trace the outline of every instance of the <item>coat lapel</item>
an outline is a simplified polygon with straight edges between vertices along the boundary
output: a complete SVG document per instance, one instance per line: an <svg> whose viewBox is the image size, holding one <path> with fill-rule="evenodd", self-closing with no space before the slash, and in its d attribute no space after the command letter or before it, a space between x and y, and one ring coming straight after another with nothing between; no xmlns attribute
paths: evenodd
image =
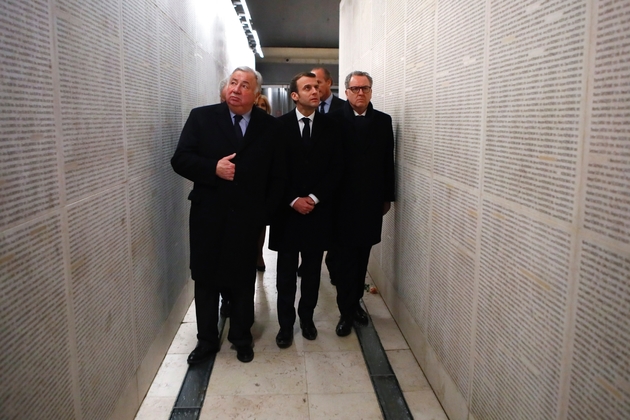
<svg viewBox="0 0 630 420"><path fill-rule="evenodd" d="M236 150L236 143L237 141L232 119L231 118L229 110L226 103L223 103L217 110L217 118L218 124L220 128L224 135L220 137L224 138L229 145L231 150Z"/></svg>
<svg viewBox="0 0 630 420"><path fill-rule="evenodd" d="M254 106L250 115L250 120L248 124L247 129L244 136L243 143L241 150L246 148L255 138L255 133L260 130L260 126L261 128L263 123L262 121L265 114L261 109L254 105Z"/></svg>

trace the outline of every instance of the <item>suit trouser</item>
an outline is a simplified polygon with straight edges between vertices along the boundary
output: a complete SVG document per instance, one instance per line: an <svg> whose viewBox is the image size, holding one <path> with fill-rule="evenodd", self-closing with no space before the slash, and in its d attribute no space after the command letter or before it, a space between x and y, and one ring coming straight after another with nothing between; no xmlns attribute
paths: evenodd
<svg viewBox="0 0 630 420"><path fill-rule="evenodd" d="M295 306L295 299L297 287L297 279L296 275L300 251L279 251L277 261L277 290L278 294L277 303L278 319L281 329L292 329L296 319ZM308 323L312 322L314 310L317 304L321 273L321 267L323 256L323 251L301 251L302 260L301 269L302 273L300 290L301 295L298 307L298 314L301 320Z"/></svg>
<svg viewBox="0 0 630 420"><path fill-rule="evenodd" d="M346 317L352 317L356 312L359 307L359 302L364 293L365 278L367 271L367 267L372 246L337 246L328 253L332 255L331 261L333 262L331 277L335 279L337 291L337 303L341 316Z"/></svg>
<svg viewBox="0 0 630 420"><path fill-rule="evenodd" d="M252 280L242 283L237 287L227 287L231 302L230 327L227 339L237 347L251 345L253 340L251 329L254 322L254 306L255 274L252 272ZM220 288L208 282L195 281L195 301L198 332L197 336L198 340L205 341L218 347L219 343L218 331L219 297Z"/></svg>

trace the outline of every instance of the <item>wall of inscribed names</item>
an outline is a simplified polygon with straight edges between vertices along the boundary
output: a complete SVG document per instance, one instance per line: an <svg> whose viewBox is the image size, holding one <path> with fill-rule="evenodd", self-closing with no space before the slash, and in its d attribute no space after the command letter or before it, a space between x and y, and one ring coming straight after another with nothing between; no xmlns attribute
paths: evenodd
<svg viewBox="0 0 630 420"><path fill-rule="evenodd" d="M397 145L397 202L384 225L383 243L374 248L369 270L403 330L439 399L452 419L613 419L630 418L630 249L630 2L622 0L472 1L426 0L341 0L340 79L353 70L371 71L374 78L374 107L393 115Z"/></svg>
<svg viewBox="0 0 630 420"><path fill-rule="evenodd" d="M100 419L132 417L143 398L172 337L164 337L167 320L182 299L190 301L188 259L188 193L191 185L172 171L169 161L188 113L195 106L218 102L218 81L239 65L254 66L254 59L230 0L203 2L192 0L125 0L118 2L87 0L35 0L26 2L8 0L0 3L0 259L0 351L3 355L0 365L0 418Z"/></svg>

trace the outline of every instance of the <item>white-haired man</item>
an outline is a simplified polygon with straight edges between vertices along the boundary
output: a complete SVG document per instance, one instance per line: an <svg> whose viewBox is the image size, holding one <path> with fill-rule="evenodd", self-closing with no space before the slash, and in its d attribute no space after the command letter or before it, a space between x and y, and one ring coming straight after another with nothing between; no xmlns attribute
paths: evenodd
<svg viewBox="0 0 630 420"><path fill-rule="evenodd" d="M204 362L219 350L218 324L218 307L219 293L227 292L231 300L230 328L227 339L236 347L238 360L249 363L253 358L251 326L254 320L254 288L256 276L257 243L260 232L278 206L282 198L285 179L284 151L281 145L281 129L277 120L253 105L261 91L262 79L259 73L248 67L239 67L232 72L227 84L225 102L193 109L185 124L176 150L171 160L172 167L178 174L194 182L194 186L189 196L191 202L190 221L190 267L195 286L195 297L198 334L198 345L188 358L188 363L193 364Z"/></svg>

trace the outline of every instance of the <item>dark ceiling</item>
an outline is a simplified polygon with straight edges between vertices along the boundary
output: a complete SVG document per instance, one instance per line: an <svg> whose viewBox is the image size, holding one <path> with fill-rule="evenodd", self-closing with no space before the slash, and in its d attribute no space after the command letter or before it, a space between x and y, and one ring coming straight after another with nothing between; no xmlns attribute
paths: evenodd
<svg viewBox="0 0 630 420"><path fill-rule="evenodd" d="M339 27L339 0L246 0L251 17L252 27L257 31L264 58L256 57L256 67L262 74L266 86L286 86L296 73L309 70L317 66L325 66L333 75L334 85L337 79L338 67Z"/></svg>
<svg viewBox="0 0 630 420"><path fill-rule="evenodd" d="M307 48L332 48L337 49L339 45L339 0L247 0L247 5L252 19L253 27L257 32L263 49L271 47Z"/></svg>

